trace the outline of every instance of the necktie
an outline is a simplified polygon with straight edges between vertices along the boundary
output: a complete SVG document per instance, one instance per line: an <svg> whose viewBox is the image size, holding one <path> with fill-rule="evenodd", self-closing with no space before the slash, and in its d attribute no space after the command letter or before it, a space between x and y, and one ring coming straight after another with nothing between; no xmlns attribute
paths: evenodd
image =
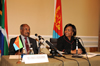
<svg viewBox="0 0 100 66"><path fill-rule="evenodd" d="M25 39L25 44L27 52L28 52L29 48L28 42L26 36Z"/></svg>

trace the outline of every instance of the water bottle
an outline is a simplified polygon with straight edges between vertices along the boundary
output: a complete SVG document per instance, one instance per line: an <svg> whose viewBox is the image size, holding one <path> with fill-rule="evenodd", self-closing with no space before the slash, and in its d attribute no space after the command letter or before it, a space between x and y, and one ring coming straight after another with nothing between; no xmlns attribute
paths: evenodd
<svg viewBox="0 0 100 66"><path fill-rule="evenodd" d="M23 48L21 56L22 59L24 57L22 56L26 54L25 48Z"/></svg>
<svg viewBox="0 0 100 66"><path fill-rule="evenodd" d="M28 54L34 54L33 49L34 48L30 48L30 53Z"/></svg>

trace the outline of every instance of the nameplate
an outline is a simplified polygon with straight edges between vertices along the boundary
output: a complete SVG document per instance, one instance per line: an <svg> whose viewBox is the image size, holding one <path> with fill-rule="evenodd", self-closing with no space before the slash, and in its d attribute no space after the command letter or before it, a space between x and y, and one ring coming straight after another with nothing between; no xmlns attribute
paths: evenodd
<svg viewBox="0 0 100 66"><path fill-rule="evenodd" d="M33 55L24 55L22 59L22 62L25 62L25 64L37 63L41 63L48 62L48 59L47 54L35 54Z"/></svg>
<svg viewBox="0 0 100 66"><path fill-rule="evenodd" d="M9 59L21 59L21 55L11 55L10 54Z"/></svg>

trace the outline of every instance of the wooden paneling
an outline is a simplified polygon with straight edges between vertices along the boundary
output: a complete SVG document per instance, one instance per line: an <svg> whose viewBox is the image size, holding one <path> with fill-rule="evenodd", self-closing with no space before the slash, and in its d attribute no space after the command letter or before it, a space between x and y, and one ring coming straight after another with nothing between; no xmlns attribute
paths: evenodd
<svg viewBox="0 0 100 66"><path fill-rule="evenodd" d="M90 47L90 52L97 52L98 51L98 47Z"/></svg>
<svg viewBox="0 0 100 66"><path fill-rule="evenodd" d="M99 37L98 42L98 50L100 53L100 23L99 25L99 35L98 39Z"/></svg>
<svg viewBox="0 0 100 66"><path fill-rule="evenodd" d="M98 50L100 53L100 26L99 28L99 34L98 45Z"/></svg>
<svg viewBox="0 0 100 66"><path fill-rule="evenodd" d="M99 34L98 38L99 36L98 43L98 50L100 53L100 0L99 2Z"/></svg>

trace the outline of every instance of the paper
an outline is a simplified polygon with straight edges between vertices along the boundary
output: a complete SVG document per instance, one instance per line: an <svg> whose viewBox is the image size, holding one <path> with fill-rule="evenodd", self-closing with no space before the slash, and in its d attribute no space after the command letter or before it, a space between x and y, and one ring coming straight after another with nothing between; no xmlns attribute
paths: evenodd
<svg viewBox="0 0 100 66"><path fill-rule="evenodd" d="M35 54L37 55L33 54L35 55L24 55L22 59L22 62L25 62L25 64L38 63L49 62L48 59L47 54Z"/></svg>
<svg viewBox="0 0 100 66"><path fill-rule="evenodd" d="M95 53L87 52L87 57L86 54L78 55L81 56L90 58L95 56L100 55L100 53Z"/></svg>
<svg viewBox="0 0 100 66"><path fill-rule="evenodd" d="M11 55L10 54L9 59L21 59L21 55Z"/></svg>

